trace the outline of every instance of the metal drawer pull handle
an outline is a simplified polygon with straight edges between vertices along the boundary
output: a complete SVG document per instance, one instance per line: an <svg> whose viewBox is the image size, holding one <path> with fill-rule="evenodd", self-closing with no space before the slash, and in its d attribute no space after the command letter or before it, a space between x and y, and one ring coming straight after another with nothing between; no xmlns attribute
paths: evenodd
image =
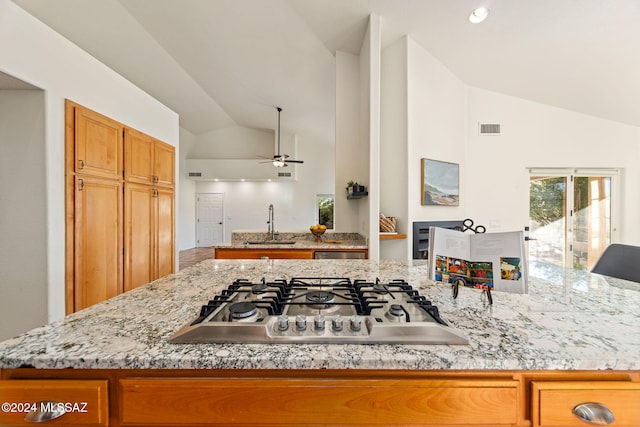
<svg viewBox="0 0 640 427"><path fill-rule="evenodd" d="M64 404L60 402L54 401L41 401L36 403L37 409L33 411L27 413L24 419L26 422L37 423L47 422L55 419L60 417L65 414Z"/></svg>
<svg viewBox="0 0 640 427"><path fill-rule="evenodd" d="M574 415L581 420L594 425L609 425L615 422L614 417L610 409L605 404L594 402L585 402L574 407L573 410Z"/></svg>

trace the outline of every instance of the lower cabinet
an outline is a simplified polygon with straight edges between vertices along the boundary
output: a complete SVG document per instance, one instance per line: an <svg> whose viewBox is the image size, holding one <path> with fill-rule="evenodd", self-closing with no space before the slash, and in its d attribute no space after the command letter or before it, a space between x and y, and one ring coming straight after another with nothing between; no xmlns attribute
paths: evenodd
<svg viewBox="0 0 640 427"><path fill-rule="evenodd" d="M0 414L0 426L32 425L24 419L28 412L63 407L67 412L48 424L60 426L270 426L502 426L523 427L603 425L640 426L640 371L451 371L341 370L133 370L47 370L22 368L0 371L0 401L4 402ZM611 418L599 409L579 411L582 404L591 404L590 408L606 407Z"/></svg>
<svg viewBox="0 0 640 427"><path fill-rule="evenodd" d="M314 255L313 250L301 249L274 249L266 248L262 249L226 248L215 248L215 259L260 259L267 256L270 259L313 259Z"/></svg>
<svg viewBox="0 0 640 427"><path fill-rule="evenodd" d="M215 259L260 259L266 257L270 259L315 259L316 249L301 249L257 248L215 248ZM367 258L369 252L365 249L350 249L346 250L339 250L332 251L341 253L348 252L361 253L363 258ZM323 249L318 252L332 252L330 249Z"/></svg>
<svg viewBox="0 0 640 427"><path fill-rule="evenodd" d="M29 426L35 423L45 423L58 426L83 426L88 427L109 425L108 380L49 380L22 379L16 380L0 381L0 399L2 403L2 408L0 412L0 426Z"/></svg>
<svg viewBox="0 0 640 427"><path fill-rule="evenodd" d="M533 427L561 426L609 425L635 427L640 426L640 383L636 382L608 381L533 381L532 386L532 423Z"/></svg>
<svg viewBox="0 0 640 427"><path fill-rule="evenodd" d="M227 426L234 425L293 425L297 426L338 425L419 425L423 426L442 425L515 425L519 382L506 380L433 380L405 379L346 380L334 379L152 379L140 378L120 380L121 412L122 425L171 425L176 426L209 425Z"/></svg>

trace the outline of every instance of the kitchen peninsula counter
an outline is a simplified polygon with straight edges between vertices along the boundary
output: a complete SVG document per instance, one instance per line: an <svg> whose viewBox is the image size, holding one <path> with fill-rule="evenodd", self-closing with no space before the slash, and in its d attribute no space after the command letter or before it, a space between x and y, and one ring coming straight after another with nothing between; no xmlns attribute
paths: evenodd
<svg viewBox="0 0 640 427"><path fill-rule="evenodd" d="M337 250L367 250L368 246L365 237L358 233L352 233L328 231L321 236L321 240L317 241L311 233L307 231L279 232L275 234L273 240L270 239L269 233L249 230L234 230L231 234L231 240L228 242L218 243L212 247L217 248L252 249L258 248L281 249ZM294 242L289 244L283 244L283 242Z"/></svg>
<svg viewBox="0 0 640 427"><path fill-rule="evenodd" d="M310 239L306 239L304 240L299 240L294 243L288 244L284 244L276 242L270 243L249 244L241 241L235 241L219 243L213 246L214 249L219 248L254 249L260 248L279 249L299 249L322 250L367 250L368 246L366 243L360 240L354 240L326 241L316 242Z"/></svg>
<svg viewBox="0 0 640 427"><path fill-rule="evenodd" d="M379 369L418 370L640 370L640 317L637 312L640 302L640 285L597 275L536 264L532 264L528 295L493 293L494 304L490 307L475 289L461 289L457 300L452 300L450 286L427 280L427 264L423 261L403 262L358 260L339 261L335 260L209 260L71 315L62 320L35 329L0 344L0 368L30 367L48 369L68 368L83 369ZM469 337L470 345L249 344L169 344L166 339L198 314L201 306L237 278L258 281L263 277L274 279L297 277L348 277L352 279L405 279L436 305L449 325L462 331Z"/></svg>

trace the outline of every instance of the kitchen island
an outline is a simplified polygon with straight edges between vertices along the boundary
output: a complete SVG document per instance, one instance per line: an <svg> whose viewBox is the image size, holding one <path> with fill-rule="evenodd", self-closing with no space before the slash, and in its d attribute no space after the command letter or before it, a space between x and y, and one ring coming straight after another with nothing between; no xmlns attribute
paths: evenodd
<svg viewBox="0 0 640 427"><path fill-rule="evenodd" d="M494 305L488 305L478 290L462 289L456 301L452 299L450 286L428 280L425 261L404 262L357 260L209 260L4 342L0 344L0 398L42 399L72 380L90 388L70 397L94 396L94 416L101 407L101 416L88 422L82 413L67 413L58 421L80 419L76 425L445 425L569 425L566 420L586 425L571 414L572 402L606 400L620 425L640 425L640 316L640 284L539 264L530 265L529 295L494 293ZM469 338L470 345L250 344L169 344L166 339L198 314L200 307L237 277L252 280L328 276L388 280L403 278L434 302L449 325L463 331ZM0 425L16 425L18 418L12 413L0 413ZM19 394L31 380L38 387Z"/></svg>

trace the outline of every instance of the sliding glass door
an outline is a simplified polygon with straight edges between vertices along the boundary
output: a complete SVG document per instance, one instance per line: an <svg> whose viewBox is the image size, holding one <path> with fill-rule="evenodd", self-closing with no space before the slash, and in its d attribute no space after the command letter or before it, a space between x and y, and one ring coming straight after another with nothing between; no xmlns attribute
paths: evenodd
<svg viewBox="0 0 640 427"><path fill-rule="evenodd" d="M530 198L529 219L529 255L531 260L537 260L577 269L591 269L604 250L612 242L612 233L614 229L612 218L612 206L613 190L618 174L616 170L546 169L531 169L530 174L529 194Z"/></svg>

